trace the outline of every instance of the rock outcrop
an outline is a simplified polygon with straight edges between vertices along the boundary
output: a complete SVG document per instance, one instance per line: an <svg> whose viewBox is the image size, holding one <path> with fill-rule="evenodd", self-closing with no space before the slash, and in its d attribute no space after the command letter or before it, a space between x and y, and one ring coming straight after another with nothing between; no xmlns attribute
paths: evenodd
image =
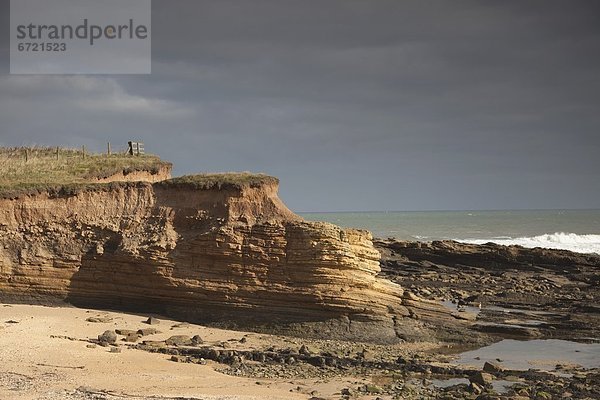
<svg viewBox="0 0 600 400"><path fill-rule="evenodd" d="M600 256L595 254L584 254L563 250L540 248L525 248L517 245L507 246L490 243L479 245L462 243L450 240L428 242L406 241L386 241L380 240L377 244L380 249L392 251L408 262L426 262L439 265L454 266L473 266L490 269L501 270L508 270L512 269L529 271L533 268L540 268L561 271L567 268L572 269L577 266L588 267L596 267L600 265Z"/></svg>
<svg viewBox="0 0 600 400"><path fill-rule="evenodd" d="M380 253L373 247L370 232L340 228L328 223L306 222L286 208L277 196L278 182L274 177L257 176L249 181L195 185L193 179L177 179L153 184L145 182L124 182L87 186L81 190L38 194L0 200L0 300L45 303L66 301L76 305L162 313L190 321L309 336L342 338L382 342L418 338L427 332L427 321L436 321L449 326L459 325L442 306L404 292L399 285L378 277Z"/></svg>
<svg viewBox="0 0 600 400"><path fill-rule="evenodd" d="M533 337L586 340L600 336L600 309L597 300L600 296L600 255L576 253L564 250L536 248L531 249L518 246L506 246L490 243L481 245L467 244L451 241L415 242L410 241L376 240L375 245L382 255L382 275L426 298L441 300L454 300L457 317L475 320L472 329L501 336L529 339Z"/></svg>

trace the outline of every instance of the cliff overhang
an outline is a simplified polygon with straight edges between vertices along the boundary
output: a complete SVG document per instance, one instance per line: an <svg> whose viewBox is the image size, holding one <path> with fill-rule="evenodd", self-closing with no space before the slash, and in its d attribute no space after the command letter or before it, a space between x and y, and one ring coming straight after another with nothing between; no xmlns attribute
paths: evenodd
<svg viewBox="0 0 600 400"><path fill-rule="evenodd" d="M341 228L328 223L304 221L285 206L277 195L278 179L263 174L231 173L187 176L158 182L117 182L80 185L75 191L65 188L0 199L0 301L48 303L65 302L83 306L160 313L186 320L240 328L308 336L383 342L418 339L433 320L449 326L460 326L441 305L410 296L400 286L380 277L380 254L373 246L371 234L366 231Z"/></svg>

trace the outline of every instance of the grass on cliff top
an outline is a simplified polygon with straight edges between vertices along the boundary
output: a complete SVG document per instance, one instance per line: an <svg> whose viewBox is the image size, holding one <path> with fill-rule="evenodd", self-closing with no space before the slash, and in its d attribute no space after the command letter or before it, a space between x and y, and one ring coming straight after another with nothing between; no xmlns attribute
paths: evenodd
<svg viewBox="0 0 600 400"><path fill-rule="evenodd" d="M199 190L228 188L259 187L265 184L276 184L280 182L277 178L264 174L259 174L247 172L230 172L226 173L217 173L207 174L187 175L160 182L157 184L167 187L173 186L178 187L186 187Z"/></svg>
<svg viewBox="0 0 600 400"><path fill-rule="evenodd" d="M32 147L28 148L20 147L0 148L0 195L7 196L54 188L61 186L75 186L88 184L97 179L105 178L121 172L127 174L136 171L146 171L154 174L158 172L160 168L172 164L162 161L159 157L151 155L133 156L121 153L111 154L92 154L86 153L84 158L81 149L60 148L58 160L56 154L56 147Z"/></svg>

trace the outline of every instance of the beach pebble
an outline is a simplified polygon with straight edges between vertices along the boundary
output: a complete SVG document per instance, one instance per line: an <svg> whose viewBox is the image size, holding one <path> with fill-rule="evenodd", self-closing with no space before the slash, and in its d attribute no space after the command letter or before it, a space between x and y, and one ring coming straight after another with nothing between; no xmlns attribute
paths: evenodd
<svg viewBox="0 0 600 400"><path fill-rule="evenodd" d="M117 334L114 332L116 331L108 330L102 334L98 336L98 341L102 343L107 343L111 344L115 343L117 339Z"/></svg>

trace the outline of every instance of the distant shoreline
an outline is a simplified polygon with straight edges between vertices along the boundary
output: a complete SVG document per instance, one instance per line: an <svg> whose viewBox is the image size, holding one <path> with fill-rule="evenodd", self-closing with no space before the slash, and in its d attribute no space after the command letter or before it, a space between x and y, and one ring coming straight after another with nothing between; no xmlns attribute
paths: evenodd
<svg viewBox="0 0 600 400"><path fill-rule="evenodd" d="M300 213L299 215L308 220L322 220L342 226L368 230L377 238L395 238L401 240L430 241L437 240L454 240L459 242L480 244L490 242L505 245L519 245L529 248L540 247L567 250L583 253L600 253L600 210L575 210L506 210L484 211L414 211L392 212L349 212L321 213Z"/></svg>

